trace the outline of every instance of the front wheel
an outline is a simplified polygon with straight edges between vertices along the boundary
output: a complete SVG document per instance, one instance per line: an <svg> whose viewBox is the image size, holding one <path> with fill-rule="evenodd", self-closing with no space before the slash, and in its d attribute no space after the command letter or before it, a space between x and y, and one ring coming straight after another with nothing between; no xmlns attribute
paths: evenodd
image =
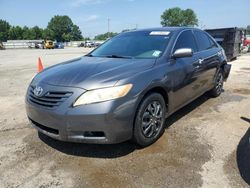
<svg viewBox="0 0 250 188"><path fill-rule="evenodd" d="M150 93L141 103L137 111L135 120L134 125L133 140L137 145L141 147L145 147L152 144L153 143L163 134L164 130L164 125L166 114L166 107L164 99L161 94L157 93Z"/></svg>
<svg viewBox="0 0 250 188"><path fill-rule="evenodd" d="M215 85L213 89L212 90L211 89L209 93L212 97L216 97L220 96L221 92L222 94L223 89L224 79L222 71L220 70L217 75L215 81Z"/></svg>

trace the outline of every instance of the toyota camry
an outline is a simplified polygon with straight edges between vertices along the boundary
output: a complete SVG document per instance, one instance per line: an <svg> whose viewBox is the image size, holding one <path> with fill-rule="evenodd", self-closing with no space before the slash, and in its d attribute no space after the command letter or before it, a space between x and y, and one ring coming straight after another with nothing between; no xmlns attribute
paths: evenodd
<svg viewBox="0 0 250 188"><path fill-rule="evenodd" d="M206 92L213 97L217 97L223 92L223 84L229 76L231 66L227 62L224 51L210 35L203 31L195 28L177 27L158 28L139 30L122 33L112 38L88 54L80 58L58 64L44 70L35 76L28 88L26 98L26 107L27 115L32 125L40 132L52 138L64 141L74 142L104 144L119 143L124 141L131 140L138 145L144 147L154 143L163 133L165 129L165 123L170 115Z"/></svg>

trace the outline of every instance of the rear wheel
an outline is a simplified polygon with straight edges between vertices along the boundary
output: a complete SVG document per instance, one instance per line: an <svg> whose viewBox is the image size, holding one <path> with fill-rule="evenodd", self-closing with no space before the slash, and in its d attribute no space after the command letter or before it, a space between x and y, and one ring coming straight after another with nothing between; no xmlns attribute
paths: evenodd
<svg viewBox="0 0 250 188"><path fill-rule="evenodd" d="M136 118L134 123L134 127L133 140L136 144L142 147L144 147L150 145L156 141L162 134L164 131L164 125L166 114L166 107L164 99L161 94L155 93L151 93L145 98L144 99L139 106L139 107L136 114Z"/></svg>
<svg viewBox="0 0 250 188"><path fill-rule="evenodd" d="M222 94L223 89L224 79L222 71L220 70L217 75L215 81L215 85L213 89L209 92L212 97L216 97L220 96L221 92Z"/></svg>

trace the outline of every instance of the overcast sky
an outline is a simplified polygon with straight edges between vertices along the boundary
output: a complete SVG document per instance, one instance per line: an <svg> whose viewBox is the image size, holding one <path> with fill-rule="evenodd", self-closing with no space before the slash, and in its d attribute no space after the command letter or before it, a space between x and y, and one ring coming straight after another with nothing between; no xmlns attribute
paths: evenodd
<svg viewBox="0 0 250 188"><path fill-rule="evenodd" d="M106 32L108 31L107 21L110 17L110 31L119 32L124 29L128 29L135 28L137 24L139 28L157 27L160 26L160 17L165 9L172 8L177 6L184 9L189 8L193 9L196 13L203 28L232 27L238 26L241 27L250 25L250 0L0 0L0 19L3 19L7 21L12 25L18 25L22 26L26 25L30 27L37 25L40 27L45 28L49 20L55 15L67 15L72 19L74 23L78 25L83 33L84 37L93 37L98 34Z"/></svg>

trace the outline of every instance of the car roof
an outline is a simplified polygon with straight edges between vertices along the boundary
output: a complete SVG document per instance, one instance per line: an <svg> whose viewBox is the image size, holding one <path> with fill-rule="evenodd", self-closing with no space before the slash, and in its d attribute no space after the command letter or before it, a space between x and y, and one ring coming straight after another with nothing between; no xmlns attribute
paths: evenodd
<svg viewBox="0 0 250 188"><path fill-rule="evenodd" d="M175 32L179 32L183 30L190 29L200 30L200 29L192 27L157 27L155 28L140 29L136 30L128 31L129 32L145 32L160 31L166 31Z"/></svg>

